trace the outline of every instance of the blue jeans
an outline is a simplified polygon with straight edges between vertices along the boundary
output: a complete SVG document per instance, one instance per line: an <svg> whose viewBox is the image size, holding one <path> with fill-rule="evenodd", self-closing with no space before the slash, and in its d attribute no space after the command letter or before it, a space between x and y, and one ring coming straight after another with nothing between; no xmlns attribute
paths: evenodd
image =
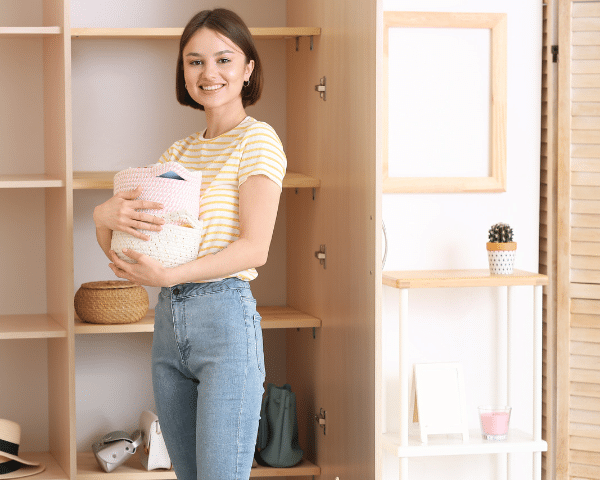
<svg viewBox="0 0 600 480"><path fill-rule="evenodd" d="M256 443L265 375L261 322L248 282L233 278L206 283L189 283L161 289L155 313L155 325L152 353L153 386L157 413L170 457L178 480L245 480L249 478Z"/></svg>

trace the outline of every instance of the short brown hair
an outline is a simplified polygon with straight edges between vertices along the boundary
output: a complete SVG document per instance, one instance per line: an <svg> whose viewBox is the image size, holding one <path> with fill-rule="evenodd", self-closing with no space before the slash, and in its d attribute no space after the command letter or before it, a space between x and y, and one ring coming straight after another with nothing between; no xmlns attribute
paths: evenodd
<svg viewBox="0 0 600 480"><path fill-rule="evenodd" d="M247 26L237 14L227 9L218 8L211 10L204 10L198 13L188 22L181 36L177 63L176 78L176 96L179 103L203 111L204 107L191 98L185 86L183 66L183 51L192 36L200 29L207 28L221 34L226 37L242 50L246 58L246 62L254 61L254 69L249 81L249 85L242 88L242 102L244 107L255 104L259 99L262 93L263 77L260 60L251 34Z"/></svg>

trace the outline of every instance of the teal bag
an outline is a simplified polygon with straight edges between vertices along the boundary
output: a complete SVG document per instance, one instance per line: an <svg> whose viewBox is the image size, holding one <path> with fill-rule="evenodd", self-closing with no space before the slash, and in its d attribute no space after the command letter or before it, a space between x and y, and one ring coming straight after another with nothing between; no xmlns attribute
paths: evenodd
<svg viewBox="0 0 600 480"><path fill-rule="evenodd" d="M273 467L290 467L296 465L301 459L304 452L299 446L298 439L298 430L296 408L296 397L288 383L280 388L269 382L266 394L263 398L262 402L256 453L255 457L258 463Z"/></svg>

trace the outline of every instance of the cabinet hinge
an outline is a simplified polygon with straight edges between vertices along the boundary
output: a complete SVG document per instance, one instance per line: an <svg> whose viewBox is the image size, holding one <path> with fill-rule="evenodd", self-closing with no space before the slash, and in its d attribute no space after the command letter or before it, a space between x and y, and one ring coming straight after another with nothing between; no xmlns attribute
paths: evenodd
<svg viewBox="0 0 600 480"><path fill-rule="evenodd" d="M320 250L315 252L315 256L318 260L319 258L319 262L323 267L325 270L326 268L326 246L324 245L320 245Z"/></svg>
<svg viewBox="0 0 600 480"><path fill-rule="evenodd" d="M319 93L321 98L325 101L326 99L326 77L322 77L319 84L315 86L315 90Z"/></svg>
<svg viewBox="0 0 600 480"><path fill-rule="evenodd" d="M326 432L326 411L321 408L319 413L315 415L315 420L323 430L323 433L325 436Z"/></svg>
<svg viewBox="0 0 600 480"><path fill-rule="evenodd" d="M551 48L552 57L552 61L553 63L557 63L558 59L558 55L559 51L558 45L553 45Z"/></svg>

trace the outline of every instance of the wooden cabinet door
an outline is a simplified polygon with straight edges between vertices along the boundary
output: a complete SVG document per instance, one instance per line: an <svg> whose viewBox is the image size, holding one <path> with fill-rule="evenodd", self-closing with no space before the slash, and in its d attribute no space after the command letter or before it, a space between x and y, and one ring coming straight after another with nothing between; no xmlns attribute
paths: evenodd
<svg viewBox="0 0 600 480"><path fill-rule="evenodd" d="M323 29L310 50L309 39L301 39L297 51L295 42L288 42L287 59L287 152L290 169L321 178L321 186L314 190L287 192L287 278L288 304L320 318L323 326L314 332L289 331L287 339L287 372L292 387L301 393L298 407L301 441L320 467L322 478L374 479L375 383L375 309L377 285L381 282L376 263L378 213L376 143L376 3L362 0L291 1L287 2L288 26L317 25ZM315 422L314 417L322 408L326 413L325 433ZM325 265L321 265L315 254L323 244L326 250ZM315 88L325 76L325 99Z"/></svg>

